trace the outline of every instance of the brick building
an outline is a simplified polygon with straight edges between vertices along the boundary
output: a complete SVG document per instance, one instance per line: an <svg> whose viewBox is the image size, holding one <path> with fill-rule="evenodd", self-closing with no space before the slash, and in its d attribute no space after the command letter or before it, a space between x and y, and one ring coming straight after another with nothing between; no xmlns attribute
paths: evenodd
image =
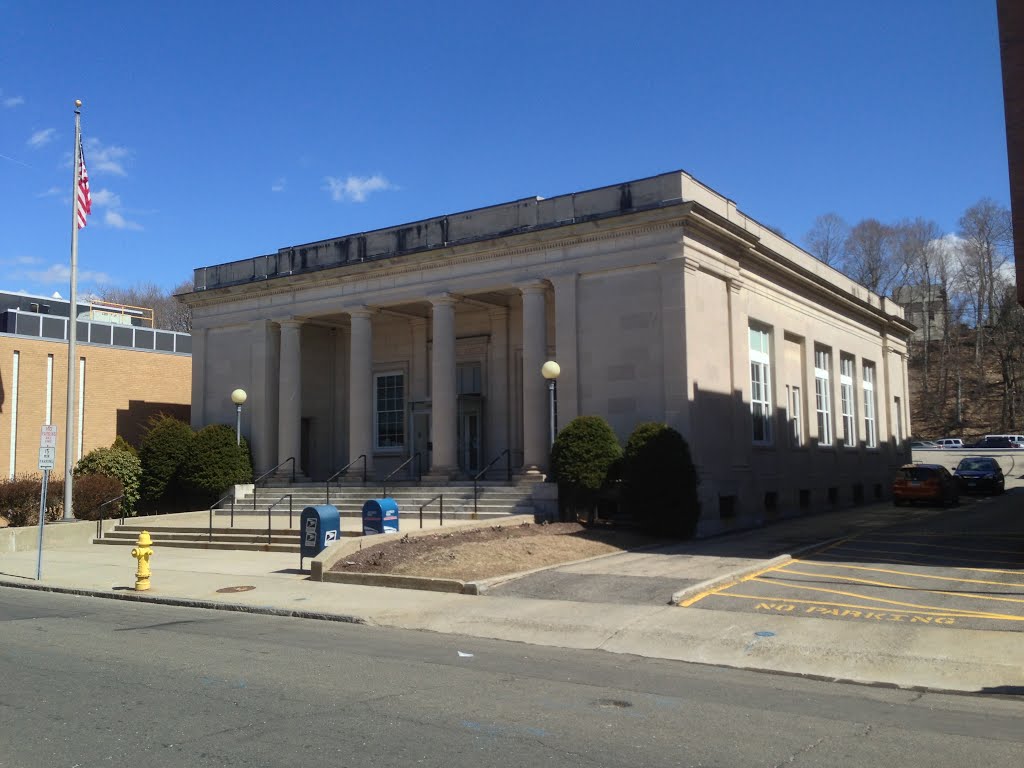
<svg viewBox="0 0 1024 768"><path fill-rule="evenodd" d="M145 327L144 313L116 311L90 303L78 303L75 441L75 461L94 448L110 445L118 434L136 445L149 418L158 412L168 413L186 421L190 418L191 340L189 335ZM54 473L62 474L64 467L64 436L66 407L68 300L0 292L0 478L37 473L40 427L45 424L57 424L60 434Z"/></svg>

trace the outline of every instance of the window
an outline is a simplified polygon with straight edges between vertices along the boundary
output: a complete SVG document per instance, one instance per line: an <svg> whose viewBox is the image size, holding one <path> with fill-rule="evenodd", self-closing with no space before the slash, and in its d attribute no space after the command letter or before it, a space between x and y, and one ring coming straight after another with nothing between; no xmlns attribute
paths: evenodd
<svg viewBox="0 0 1024 768"><path fill-rule="evenodd" d="M771 421L770 375L770 340L768 331L751 327L749 333L751 384L751 410L753 422L753 443L770 444L772 440Z"/></svg>
<svg viewBox="0 0 1024 768"><path fill-rule="evenodd" d="M877 448L877 432L875 414L875 396L874 391L875 369L873 364L865 362L863 366L863 380L862 384L864 404L865 433L867 448Z"/></svg>
<svg viewBox="0 0 1024 768"><path fill-rule="evenodd" d="M815 349L815 392L819 445L832 446L831 406L830 399L830 351L826 349Z"/></svg>
<svg viewBox="0 0 1024 768"><path fill-rule="evenodd" d="M840 386L842 414L845 444L849 447L855 447L857 443L854 388L853 382L855 363L854 358L843 355L840 361Z"/></svg>
<svg viewBox="0 0 1024 768"><path fill-rule="evenodd" d="M375 406L375 421L374 428L376 440L375 447L379 449L399 449L405 446L405 410L404 373L385 373L375 375L375 388L374 392Z"/></svg>
<svg viewBox="0 0 1024 768"><path fill-rule="evenodd" d="M790 437L792 447L800 447L803 443L803 436L801 419L802 407L801 392L800 387L796 386L786 387L789 390L787 399L789 404L789 415Z"/></svg>

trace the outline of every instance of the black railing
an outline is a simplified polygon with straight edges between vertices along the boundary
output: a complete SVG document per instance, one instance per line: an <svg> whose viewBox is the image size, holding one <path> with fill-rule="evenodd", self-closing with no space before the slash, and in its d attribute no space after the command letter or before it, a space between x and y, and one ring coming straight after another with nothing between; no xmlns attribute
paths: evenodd
<svg viewBox="0 0 1024 768"><path fill-rule="evenodd" d="M212 522L214 509L221 503L229 498L231 499L231 527L233 527L235 500L235 493L233 488L229 493L225 495L212 504L209 509L208 541L212 542Z"/></svg>
<svg viewBox="0 0 1024 768"><path fill-rule="evenodd" d="M367 459L366 454L362 454L350 462L327 479L326 484L326 504L330 505L330 484L336 479L344 473L356 463L362 459L363 464L362 479L362 484L365 485L367 481Z"/></svg>
<svg viewBox="0 0 1024 768"><path fill-rule="evenodd" d="M416 473L415 478L418 483L421 479L422 475L421 458L420 453L416 452L387 475L382 482L382 487L381 498L387 498L386 489L388 481L400 471L409 465L410 463L415 462Z"/></svg>
<svg viewBox="0 0 1024 768"><path fill-rule="evenodd" d="M284 465L291 462L291 482L294 483L296 470L294 457L290 457L283 461L276 466L261 475L253 481L253 511L256 512L257 500L257 491L259 483L266 478L273 474Z"/></svg>
<svg viewBox="0 0 1024 768"><path fill-rule="evenodd" d="M288 498L289 512L289 531L292 527L293 512L292 495L290 493L282 496L276 501L268 507L268 520L267 541L268 547L271 543L272 523L272 511L278 504Z"/></svg>
<svg viewBox="0 0 1024 768"><path fill-rule="evenodd" d="M439 494L432 498L419 507L419 527L423 529L423 512L425 508L436 500L439 500L439 525L443 526L443 494Z"/></svg>
<svg viewBox="0 0 1024 768"><path fill-rule="evenodd" d="M507 460L507 465L506 469L507 481L511 482L512 473L511 470L511 451L507 447L482 470L473 477L473 499L474 505L473 518L477 519L478 480L484 476L504 455Z"/></svg>
<svg viewBox="0 0 1024 768"><path fill-rule="evenodd" d="M103 539L103 530L102 525L105 515L99 511L108 505L121 500L123 498L123 494L106 501L100 504L97 508L97 539ZM123 525L125 518L124 512L122 506L120 518L120 524Z"/></svg>

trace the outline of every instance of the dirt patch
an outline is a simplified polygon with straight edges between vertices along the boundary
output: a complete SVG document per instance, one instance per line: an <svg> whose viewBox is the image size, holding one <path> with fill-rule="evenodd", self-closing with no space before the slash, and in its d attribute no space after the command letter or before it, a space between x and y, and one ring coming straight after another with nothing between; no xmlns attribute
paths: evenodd
<svg viewBox="0 0 1024 768"><path fill-rule="evenodd" d="M420 537L390 537L388 541L364 548L334 565L331 570L346 573L390 574L452 579L470 581L490 578L665 542L641 533L611 529L589 529L577 523L525 524L457 530Z"/></svg>

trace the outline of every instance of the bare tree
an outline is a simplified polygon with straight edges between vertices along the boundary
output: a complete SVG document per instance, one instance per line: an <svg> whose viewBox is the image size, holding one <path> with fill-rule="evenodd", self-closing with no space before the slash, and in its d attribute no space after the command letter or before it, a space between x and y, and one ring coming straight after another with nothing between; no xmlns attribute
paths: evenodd
<svg viewBox="0 0 1024 768"><path fill-rule="evenodd" d="M847 275L877 294L889 295L892 289L901 282L906 270L905 264L901 262L897 247L897 238L894 228L875 219L869 218L858 222L850 231L845 244L845 253L844 270Z"/></svg>
<svg viewBox="0 0 1024 768"><path fill-rule="evenodd" d="M943 267L942 234L936 222L918 218L913 220L904 221L893 227L893 236L896 242L896 262L904 265L904 289L908 299L915 302L919 299L921 304L922 339L921 352L923 361L922 396L929 401L930 369L930 351L935 313L945 314L945 287L937 283Z"/></svg>
<svg viewBox="0 0 1024 768"><path fill-rule="evenodd" d="M805 236L805 242L810 253L827 265L838 269L842 268L845 254L845 245L850 233L850 228L843 218L834 212L818 215L812 227Z"/></svg>
<svg viewBox="0 0 1024 768"><path fill-rule="evenodd" d="M974 287L973 296L975 328L975 356L977 364L981 362L984 343L984 326L990 323L997 309L997 292L998 277L1008 260L1012 241L1010 211L987 197L966 210L959 220L962 247L961 262L965 273L969 276Z"/></svg>
<svg viewBox="0 0 1024 768"><path fill-rule="evenodd" d="M181 332L191 332L191 313L188 307L175 298L175 294L192 291L193 286L192 281L188 280L180 284L168 292L153 283L141 283L128 288L108 288L102 296L102 300L109 302L137 307L153 309L154 327Z"/></svg>

